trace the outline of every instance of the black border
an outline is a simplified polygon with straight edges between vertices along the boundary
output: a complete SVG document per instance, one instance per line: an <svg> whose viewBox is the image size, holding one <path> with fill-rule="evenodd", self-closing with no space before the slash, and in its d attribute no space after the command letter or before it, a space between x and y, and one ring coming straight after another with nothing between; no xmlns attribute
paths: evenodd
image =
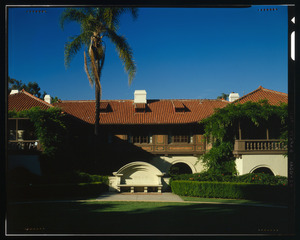
<svg viewBox="0 0 300 240"><path fill-rule="evenodd" d="M1 94L0 103L1 112L0 117L2 125L1 126L0 146L1 172L1 189L5 189L5 185L6 181L5 176L6 165L4 160L7 156L5 136L7 108L7 80L8 68L7 59L8 55L7 40L7 7L11 6L18 7L56 7L85 6L107 6L138 7L225 7L247 7L253 5L289 5L288 9L289 17L295 14L297 23L293 24L289 22L288 33L295 31L296 43L296 61L291 60L290 56L288 56L288 89L289 111L289 165L288 169L289 173L290 191L292 198L292 204L293 208L290 208L290 213L294 221L291 221L291 235L285 236L252 236L254 235L242 236L251 239L296 239L300 234L299 226L295 225L300 222L298 216L297 199L299 202L299 192L296 191L297 182L300 183L296 173L300 173L297 157L299 157L300 144L298 140L300 136L297 127L297 122L300 118L300 98L297 98L297 94L300 89L299 78L300 74L299 55L299 23L300 19L299 10L299 5L296 0L267 0L263 1L253 0L234 0L230 1L226 0L155 0L88 0L22 0L5 0L1 4L2 15L5 26L1 28L2 35L1 42L3 47L1 52L3 57L2 74L0 89ZM1 192L1 216L3 216L1 223L1 231L5 226L5 218L6 204L5 193ZM169 239L182 238L184 239L215 238L215 236L160 236ZM139 237L150 239L156 238L157 240L158 236L128 236L124 235L121 239L135 239ZM224 238L239 238L243 235L230 235L220 237ZM89 239L89 236L79 236L75 235L70 238L84 237ZM288 36L289 42L288 51L290 54L290 36ZM115 236L108 239L118 239L122 236ZM2 230L3 237L8 238ZM109 237L99 235L98 237L108 238ZM19 237L8 237L11 238L21 238Z"/></svg>

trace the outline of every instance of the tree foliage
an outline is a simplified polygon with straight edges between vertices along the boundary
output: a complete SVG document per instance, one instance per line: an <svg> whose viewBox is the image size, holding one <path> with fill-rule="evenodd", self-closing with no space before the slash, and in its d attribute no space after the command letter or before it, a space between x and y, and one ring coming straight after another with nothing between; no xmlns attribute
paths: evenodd
<svg viewBox="0 0 300 240"><path fill-rule="evenodd" d="M38 84L39 83L34 82L30 82L27 84L23 83L22 80L17 80L13 78L8 77L8 89L9 93L11 90L18 90L20 91L24 89L27 92L43 100L45 96L48 94L44 91L42 95L41 93L41 89ZM51 99L52 103L57 102L59 101L58 97L53 98L52 96Z"/></svg>
<svg viewBox="0 0 300 240"><path fill-rule="evenodd" d="M102 92L101 81L101 75L105 60L106 45L105 43L108 39L114 45L128 75L129 85L135 76L136 72L136 66L133 57L133 52L124 36L119 35L118 32L120 21L120 16L128 11L132 15L134 19L137 17L137 8L119 8L115 7L113 8L67 8L62 14L60 20L61 29L64 29L65 24L68 22L77 22L80 26L80 34L69 38L71 40L65 44L65 64L68 68L72 59L80 50L85 45L84 58L84 66L87 77L91 86L95 86L95 135L98 135L99 124L100 102Z"/></svg>
<svg viewBox="0 0 300 240"><path fill-rule="evenodd" d="M216 98L218 99L222 99L227 100L229 96L229 94L222 93L221 95Z"/></svg>
<svg viewBox="0 0 300 240"><path fill-rule="evenodd" d="M287 104L283 103L278 106L270 105L267 100L262 100L258 102L247 102L243 104L228 104L225 108L217 109L213 115L201 121L204 126L206 138L214 143L212 149L207 153L203 155L201 159L208 171L227 174L236 174L233 153L232 155L235 137L235 130L240 122L247 120L251 121L257 128L261 124L266 123L275 117L279 118L281 122L281 137L286 145L287 143L287 127L288 111Z"/></svg>
<svg viewBox="0 0 300 240"><path fill-rule="evenodd" d="M54 157L63 141L66 130L66 126L64 122L63 116L60 109L55 107L47 109L48 110L43 110L38 107L34 107L30 109L18 112L14 111L8 111L8 118L29 118L34 125L36 135L39 140L43 150L43 154L50 158Z"/></svg>

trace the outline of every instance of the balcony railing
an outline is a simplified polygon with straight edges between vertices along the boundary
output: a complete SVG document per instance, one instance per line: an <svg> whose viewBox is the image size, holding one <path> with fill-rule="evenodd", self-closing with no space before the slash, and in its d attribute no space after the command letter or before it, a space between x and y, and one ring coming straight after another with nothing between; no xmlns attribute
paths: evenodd
<svg viewBox="0 0 300 240"><path fill-rule="evenodd" d="M40 145L39 140L10 140L8 143L8 150L19 151L41 151L41 149Z"/></svg>
<svg viewBox="0 0 300 240"><path fill-rule="evenodd" d="M171 143L169 144L135 144L135 146L140 147L140 148L153 154L162 154L166 155L179 154L192 154L196 155L203 154L205 151L205 144L185 143Z"/></svg>
<svg viewBox="0 0 300 240"><path fill-rule="evenodd" d="M250 154L282 154L286 152L287 151L287 147L283 142L283 140L274 139L272 140L236 140L235 142L233 154L235 155Z"/></svg>

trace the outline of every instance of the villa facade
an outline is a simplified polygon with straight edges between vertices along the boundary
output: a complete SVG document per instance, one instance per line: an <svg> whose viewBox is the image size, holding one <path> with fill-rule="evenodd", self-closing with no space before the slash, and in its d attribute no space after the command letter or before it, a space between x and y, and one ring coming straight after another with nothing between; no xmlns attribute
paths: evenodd
<svg viewBox="0 0 300 240"><path fill-rule="evenodd" d="M147 94L145 90L136 91L132 100L103 100L100 104L100 121L99 160L101 168L111 173L110 182L111 190L119 190L130 187L132 191L140 190L147 191L152 188L160 190L168 187L169 171L176 171L180 173L197 173L205 170L199 158L202 154L210 150L211 146L204 137L204 128L199 122L213 114L216 108L222 108L230 104L244 103L248 101L256 102L266 98L270 104L277 105L281 103L287 103L288 98L287 94L260 87L254 91L240 98L237 94L232 93L228 101L221 99L214 100L200 99L189 100L185 99L165 99L161 100L147 99ZM233 153L236 158L236 164L239 174L243 174L263 170L275 175L287 176L287 158L283 156L286 151L279 138L277 122L257 129L253 128L249 132L249 123L242 123L238 130ZM9 94L9 110L20 111L35 105L47 108L55 106L61 108L64 114L68 116L77 138L87 143L92 141L93 129L95 118L95 102L86 100L80 101L64 101L54 104L37 99L29 93L21 92ZM16 134L9 139L10 146L26 144L26 140L18 137L21 129L17 129L21 120L9 119L9 136ZM34 140L35 150L38 150L38 140ZM25 101L28 97L32 100Z"/></svg>

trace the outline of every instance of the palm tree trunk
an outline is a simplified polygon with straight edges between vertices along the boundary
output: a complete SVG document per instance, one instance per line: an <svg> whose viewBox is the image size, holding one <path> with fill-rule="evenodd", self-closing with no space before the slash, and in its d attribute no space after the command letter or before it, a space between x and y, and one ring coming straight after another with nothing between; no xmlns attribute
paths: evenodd
<svg viewBox="0 0 300 240"><path fill-rule="evenodd" d="M97 138L99 134L99 123L100 117L99 119L100 109L100 90L96 85L95 88L95 128L94 133Z"/></svg>

